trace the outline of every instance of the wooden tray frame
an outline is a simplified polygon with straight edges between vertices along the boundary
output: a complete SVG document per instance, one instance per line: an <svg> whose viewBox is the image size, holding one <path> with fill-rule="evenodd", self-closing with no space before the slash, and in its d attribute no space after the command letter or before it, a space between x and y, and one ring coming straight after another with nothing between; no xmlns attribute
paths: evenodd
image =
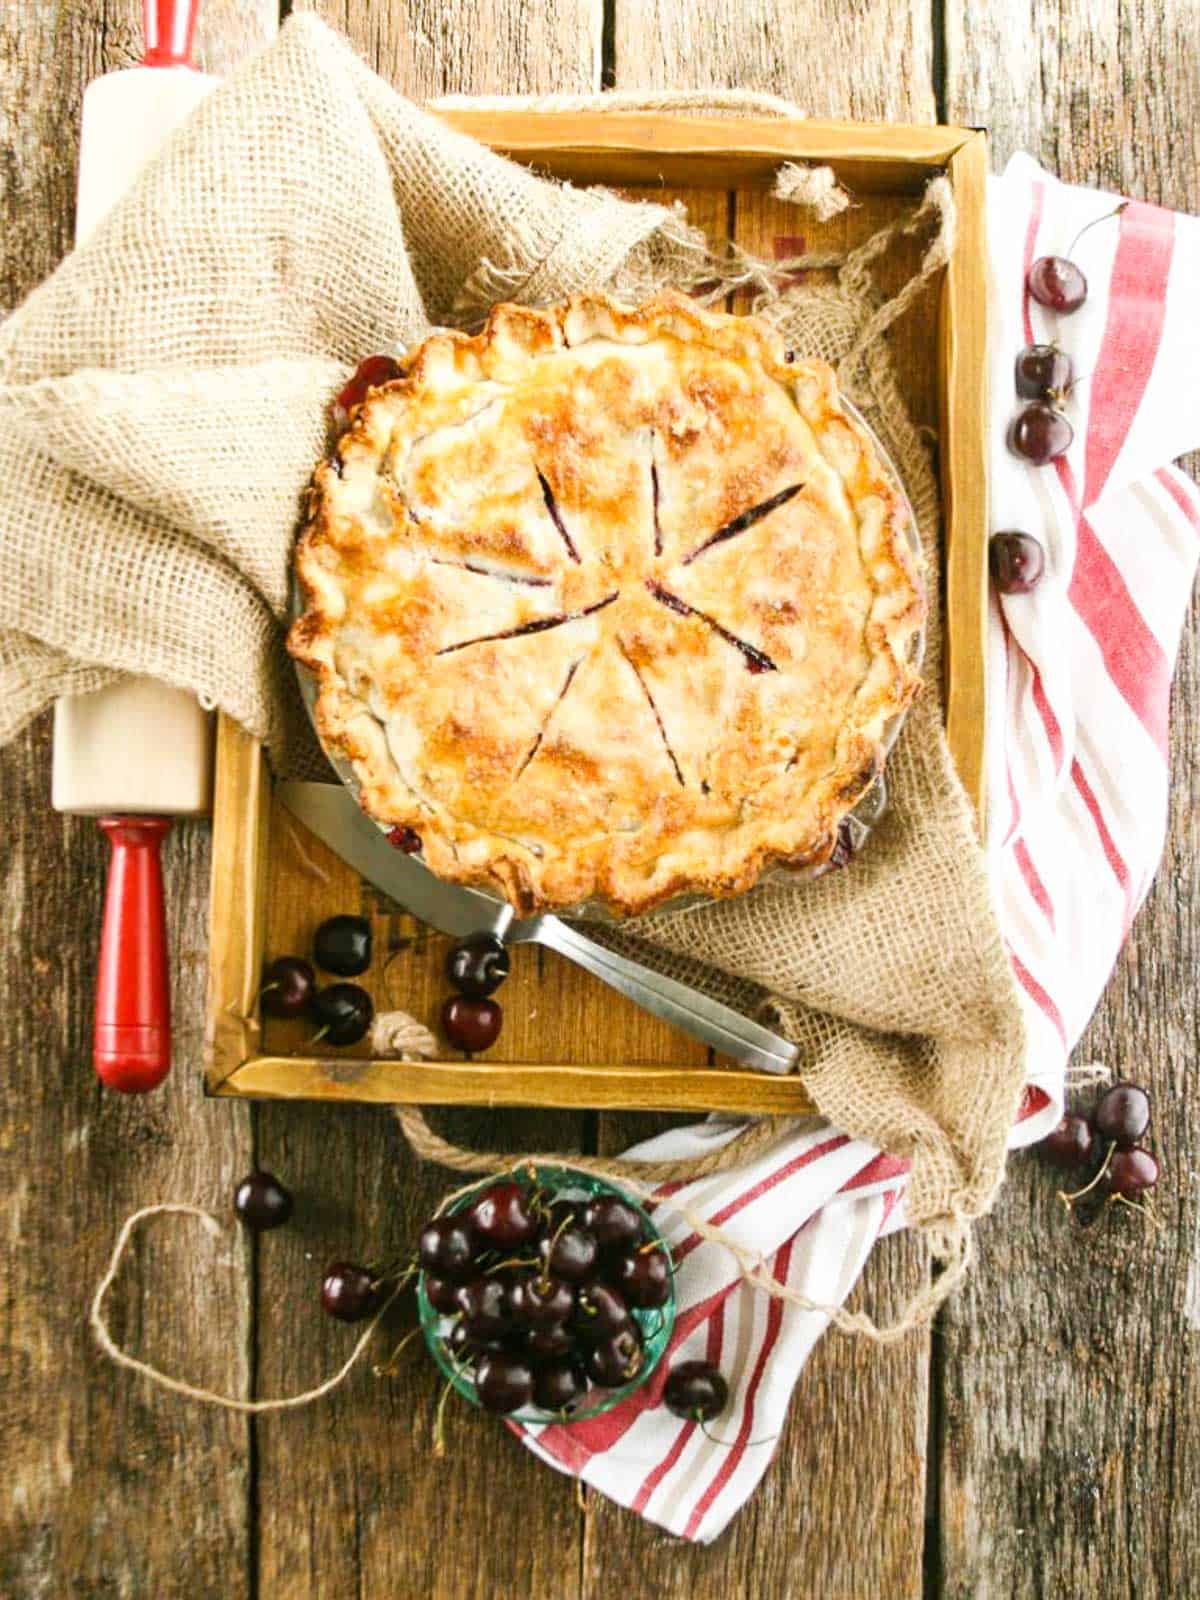
<svg viewBox="0 0 1200 1600"><path fill-rule="evenodd" d="M463 110L445 115L453 126L521 162L570 181L611 185L764 190L784 159L827 163L852 191L916 192L929 177L944 171L953 183L957 210L957 245L944 275L939 320L938 373L945 556L947 734L956 765L982 824L983 817L988 506L985 223L986 137L981 131L950 127L870 125L823 121L707 120L643 114L500 112ZM223 715L217 729L209 984L206 1020L206 1084L210 1093L225 1096L371 1102L792 1114L812 1109L798 1077L779 1077L743 1069L617 1062L584 1064L467 1060L420 1062L265 1053L256 1000L264 957L269 859L270 779L263 749Z"/></svg>

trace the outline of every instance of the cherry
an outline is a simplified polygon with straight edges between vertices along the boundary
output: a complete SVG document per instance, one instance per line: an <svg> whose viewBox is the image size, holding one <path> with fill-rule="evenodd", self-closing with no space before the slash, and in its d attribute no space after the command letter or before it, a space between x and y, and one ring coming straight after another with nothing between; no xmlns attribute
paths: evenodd
<svg viewBox="0 0 1200 1600"><path fill-rule="evenodd" d="M1078 309L1086 300L1088 287L1085 275L1071 260L1062 256L1042 256L1033 261L1027 276L1027 286L1030 294L1038 303L1063 314L1068 314Z"/></svg>
<svg viewBox="0 0 1200 1600"><path fill-rule="evenodd" d="M508 1308L514 1320L529 1327L545 1327L565 1324L575 1308L575 1294L571 1286L559 1279L547 1276L534 1275L516 1280L508 1294Z"/></svg>
<svg viewBox="0 0 1200 1600"><path fill-rule="evenodd" d="M594 1276L598 1266L600 1251L594 1235L582 1228L569 1224L543 1238L538 1243L539 1259L544 1270L570 1283L579 1284Z"/></svg>
<svg viewBox="0 0 1200 1600"><path fill-rule="evenodd" d="M573 1362L559 1361L536 1370L534 1378L533 1393L534 1404L545 1410L555 1412L566 1411L587 1392L587 1378Z"/></svg>
<svg viewBox="0 0 1200 1600"><path fill-rule="evenodd" d="M354 373L337 395L331 407L332 420L336 429L341 432L348 424L350 411L363 402L369 389L386 383L397 377L402 370L399 363L392 357L384 355L373 355L360 362Z"/></svg>
<svg viewBox="0 0 1200 1600"><path fill-rule="evenodd" d="M528 1405L533 1396L533 1370L523 1357L506 1350L489 1350L479 1358L479 1365L475 1371L475 1392L484 1411L493 1411L502 1416Z"/></svg>
<svg viewBox="0 0 1200 1600"><path fill-rule="evenodd" d="M443 1032L454 1047L468 1053L477 1053L489 1048L499 1036L502 1022L502 1012L498 1002L484 998L478 999L455 995L444 1003L441 1014Z"/></svg>
<svg viewBox="0 0 1200 1600"><path fill-rule="evenodd" d="M1160 1176L1159 1163L1152 1153L1139 1146L1128 1148L1119 1148L1113 1152L1106 1176L1107 1187L1111 1193L1127 1199L1132 1199L1155 1188Z"/></svg>
<svg viewBox="0 0 1200 1600"><path fill-rule="evenodd" d="M536 1363L559 1360L575 1351L575 1338L571 1330L563 1324L555 1324L547 1327L532 1328L529 1332L525 1342L528 1355Z"/></svg>
<svg viewBox="0 0 1200 1600"><path fill-rule="evenodd" d="M993 535L989 542L989 565L992 579L998 592L1008 595L1028 593L1036 587L1044 572L1044 551L1040 543L1030 535L1017 530L1008 530Z"/></svg>
<svg viewBox="0 0 1200 1600"><path fill-rule="evenodd" d="M322 1309L333 1318L349 1323L358 1322L373 1314L380 1302L380 1286L367 1268L352 1263L334 1262L327 1269L321 1286L320 1299Z"/></svg>
<svg viewBox="0 0 1200 1600"><path fill-rule="evenodd" d="M429 1302L435 1309L444 1314L451 1314L459 1309L456 1295L458 1286L452 1280L425 1273L423 1285L425 1294Z"/></svg>
<svg viewBox="0 0 1200 1600"><path fill-rule="evenodd" d="M240 1221L253 1232L269 1231L286 1223L293 1213L293 1196L272 1173L260 1170L250 1174L237 1185L234 1197L234 1209Z"/></svg>
<svg viewBox="0 0 1200 1600"><path fill-rule="evenodd" d="M663 1390L664 1403L674 1415L696 1421L710 1420L723 1412L728 1400L728 1385L720 1371L711 1363L700 1360L691 1360L679 1364L672 1368Z"/></svg>
<svg viewBox="0 0 1200 1600"><path fill-rule="evenodd" d="M387 841L395 848L406 854L418 854L422 849L422 839L415 829L407 826L397 826L390 829L386 835Z"/></svg>
<svg viewBox="0 0 1200 1600"><path fill-rule="evenodd" d="M508 1331L510 1323L506 1286L495 1277L485 1276L457 1286L454 1300L473 1341L478 1342L498 1337Z"/></svg>
<svg viewBox="0 0 1200 1600"><path fill-rule="evenodd" d="M1095 1150L1095 1141L1091 1125L1082 1115L1066 1114L1054 1130L1041 1141L1040 1149L1045 1158L1054 1166L1063 1170L1080 1170L1088 1164Z"/></svg>
<svg viewBox="0 0 1200 1600"><path fill-rule="evenodd" d="M1145 1134L1150 1124L1151 1108L1149 1096L1140 1086L1129 1082L1119 1082L1108 1089L1098 1102L1092 1114L1092 1121L1097 1133L1125 1149L1135 1146Z"/></svg>
<svg viewBox="0 0 1200 1600"><path fill-rule="evenodd" d="M1016 392L1020 397L1030 399L1061 400L1069 391L1073 376L1073 363L1070 356L1053 344L1033 344L1022 348L1015 360L1014 377Z"/></svg>
<svg viewBox="0 0 1200 1600"><path fill-rule="evenodd" d="M505 1249L518 1247L534 1239L538 1231L538 1223L530 1210L525 1190L517 1182L501 1182L490 1187L473 1201L466 1214L470 1227L476 1235L490 1245Z"/></svg>
<svg viewBox="0 0 1200 1600"><path fill-rule="evenodd" d="M1009 430L1008 439L1009 449L1016 455L1035 465L1043 465L1064 455L1072 443L1074 432L1072 425L1062 411L1046 401L1031 401L1018 413Z"/></svg>
<svg viewBox="0 0 1200 1600"><path fill-rule="evenodd" d="M621 1293L610 1285L603 1282L596 1282L584 1286L578 1291L572 1325L577 1331L591 1338L602 1339L609 1338L631 1327L632 1323L627 1303Z"/></svg>
<svg viewBox="0 0 1200 1600"><path fill-rule="evenodd" d="M472 998L481 999L491 995L510 974L510 953L501 939L490 933L481 933L470 936L452 947L447 957L446 972L448 980L458 992Z"/></svg>
<svg viewBox="0 0 1200 1600"><path fill-rule="evenodd" d="M336 1047L355 1044L364 1037L374 1016L373 1003L365 990L355 984L342 982L327 986L317 991L314 1001L314 1016L321 1026L314 1042L325 1038Z"/></svg>
<svg viewBox="0 0 1200 1600"><path fill-rule="evenodd" d="M617 1256L610 1262L608 1270L612 1283L620 1289L628 1305L644 1309L659 1307L669 1301L671 1290L671 1275L667 1256L661 1248L643 1249Z"/></svg>
<svg viewBox="0 0 1200 1600"><path fill-rule="evenodd" d="M587 1374L598 1384L604 1387L617 1387L627 1383L637 1376L644 1363L644 1350L634 1323L623 1328L590 1348L587 1357Z"/></svg>
<svg viewBox="0 0 1200 1600"><path fill-rule="evenodd" d="M283 956L274 960L266 967L260 996L262 1009L267 1015L280 1018L296 1017L305 1013L311 1006L316 986L314 970L308 962L298 957Z"/></svg>
<svg viewBox="0 0 1200 1600"><path fill-rule="evenodd" d="M616 1195L600 1195L588 1203L584 1215L585 1226L595 1237L602 1248L626 1248L641 1241L642 1233L642 1219L638 1211L627 1201Z"/></svg>
<svg viewBox="0 0 1200 1600"><path fill-rule="evenodd" d="M346 977L353 977L365 972L371 964L372 944L371 927L366 918L353 915L338 915L327 919L318 926L314 938L314 956L317 964L325 970Z"/></svg>
<svg viewBox="0 0 1200 1600"><path fill-rule="evenodd" d="M472 1274L476 1249L476 1242L469 1227L463 1218L455 1216L434 1217L422 1227L418 1240L418 1261L426 1272L453 1282L461 1282Z"/></svg>

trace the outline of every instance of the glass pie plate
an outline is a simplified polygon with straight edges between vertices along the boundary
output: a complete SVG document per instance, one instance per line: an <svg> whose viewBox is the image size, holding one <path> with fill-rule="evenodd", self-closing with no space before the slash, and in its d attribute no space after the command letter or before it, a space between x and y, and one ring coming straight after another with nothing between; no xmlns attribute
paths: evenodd
<svg viewBox="0 0 1200 1600"><path fill-rule="evenodd" d="M657 1244L666 1255L671 1273L671 1290L666 1304L649 1310L629 1308L643 1338L645 1360L637 1376L625 1385L612 1389L593 1387L582 1402L568 1413L547 1411L531 1405L508 1415L516 1422L540 1424L582 1421L608 1411L637 1391L651 1377L668 1347L675 1322L674 1266L668 1245L646 1211L622 1189L600 1178L573 1168L538 1164L522 1169L536 1184L551 1191L552 1198L585 1201L600 1195L617 1196L638 1212L642 1220L644 1242ZM418 1275L416 1289L419 1318L425 1342L443 1375L467 1402L480 1408L471 1367L456 1360L444 1340L454 1319L438 1311L427 1299L424 1271ZM456 1215L468 1207L475 1198L498 1180L490 1176L454 1201L443 1214Z"/></svg>
<svg viewBox="0 0 1200 1600"><path fill-rule="evenodd" d="M867 842L871 831L889 806L885 777L882 773L842 821L851 853L858 854ZM912 506L897 467L873 428L853 403L842 396L840 402L872 441L891 484L907 515L906 533L919 564L922 560L920 536ZM635 919L618 917L602 903L588 901L572 907L556 908L557 916L626 927ZM769 867L753 887L766 883L788 884L815 879L829 870L828 862L814 866L795 868ZM295 666L302 697L315 733L320 743L316 717L317 683L310 671L297 661ZM322 745L326 759L357 801L361 799L360 786L350 761ZM690 909L709 903L710 896L686 892L655 908L658 912ZM886 724L881 741L885 761L895 744L906 717L903 711ZM293 569L288 620L297 620L304 612L304 599ZM924 625L914 637L910 664L919 670L925 656L926 634ZM474 890L502 904L501 897L475 885ZM376 821L381 831L386 834L391 824ZM420 853L408 859L424 866Z"/></svg>

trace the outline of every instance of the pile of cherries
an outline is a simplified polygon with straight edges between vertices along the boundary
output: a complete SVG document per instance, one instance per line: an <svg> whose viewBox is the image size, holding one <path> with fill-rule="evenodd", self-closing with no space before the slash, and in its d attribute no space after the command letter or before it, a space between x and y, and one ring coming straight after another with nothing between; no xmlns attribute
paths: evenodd
<svg viewBox="0 0 1200 1600"><path fill-rule="evenodd" d="M1124 1081L1114 1084L1098 1100L1088 1115L1067 1113L1039 1147L1045 1159L1061 1171L1073 1173L1086 1180L1080 1189L1061 1196L1070 1208L1090 1196L1104 1209L1114 1200L1149 1211L1149 1197L1159 1182L1160 1168L1157 1158L1143 1143L1151 1123L1151 1102L1147 1091L1135 1083Z"/></svg>
<svg viewBox="0 0 1200 1600"><path fill-rule="evenodd" d="M483 1409L506 1415L532 1404L565 1420L598 1390L624 1386L643 1374L647 1333L671 1297L672 1262L658 1238L648 1237L641 1212L614 1191L583 1199L510 1180L493 1184L458 1213L435 1215L421 1228L415 1260L386 1270L338 1259L325 1269L319 1294L324 1313L351 1325L375 1315L420 1269L425 1297L436 1313L443 1349L453 1368L471 1378ZM702 1426L726 1409L729 1385L714 1363L694 1359L675 1364L664 1385L663 1402L673 1414ZM294 1213L294 1197L273 1173L259 1169L236 1186L233 1209L246 1229L259 1234L285 1225Z"/></svg>
<svg viewBox="0 0 1200 1600"><path fill-rule="evenodd" d="M292 955L278 957L266 966L260 996L263 1012L277 1018L309 1017L319 1025L311 1043L325 1041L336 1046L354 1045L365 1036L375 1015L371 996L357 984L345 980L318 987L314 966L343 980L362 975L370 966L372 958L371 924L362 916L340 914L321 922L314 935L312 961ZM456 1049L475 1054L490 1047L501 1033L502 1010L490 997L509 974L509 952L500 938L483 932L454 944L447 957L447 976L457 992L442 1006L441 1023L446 1038Z"/></svg>
<svg viewBox="0 0 1200 1600"><path fill-rule="evenodd" d="M1016 357L1014 373L1016 395L1025 402L1012 421L1007 437L1010 451L1032 465L1044 465L1066 454L1075 434L1064 409L1075 381L1072 357L1054 343L1034 343L1023 348ZM989 567L998 592L1011 595L1032 592L1043 575L1045 561L1043 547L1035 537L1018 529L995 533L989 544ZM1061 315L1071 315L1086 301L1088 289L1086 277L1068 256L1042 256L1031 264L1025 285L1032 300ZM1122 205L1083 228L1071 247L1071 251L1090 227L1120 213Z"/></svg>
<svg viewBox="0 0 1200 1600"><path fill-rule="evenodd" d="M432 1217L420 1231L417 1250L423 1294L438 1316L437 1333L452 1369L470 1379L482 1408L504 1415L532 1406L563 1417L596 1398L590 1391L623 1388L644 1373L646 1339L656 1331L672 1293L672 1264L663 1242L649 1233L642 1211L613 1191L582 1198L511 1178L488 1186L460 1210Z"/></svg>

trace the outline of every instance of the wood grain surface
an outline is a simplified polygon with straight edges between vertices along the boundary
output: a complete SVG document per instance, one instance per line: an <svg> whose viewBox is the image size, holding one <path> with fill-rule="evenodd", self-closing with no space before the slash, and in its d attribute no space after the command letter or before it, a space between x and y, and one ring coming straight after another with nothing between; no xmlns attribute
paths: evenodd
<svg viewBox="0 0 1200 1600"><path fill-rule="evenodd" d="M409 1349L390 1380L361 1367L341 1393L311 1411L250 1423L162 1397L101 1361L83 1327L85 1303L124 1213L154 1198L198 1200L225 1212L233 1180L256 1159L276 1168L298 1192L297 1224L250 1247L236 1234L214 1247L177 1221L149 1230L114 1295L113 1326L169 1368L234 1392L279 1393L322 1377L343 1357L353 1336L319 1316L314 1293L326 1260L399 1248L444 1182L417 1170L384 1112L204 1101L198 1092L209 840L204 824L177 827L167 849L178 1051L169 1087L144 1103L100 1095L88 1064L94 949L104 852L94 826L48 812L48 722L0 753L1 863L11 912L0 963L5 1072L0 1087L0 1172L10 1249L2 1277L0 1591L4 1596L305 1597L682 1597L1181 1596L1200 1592L1200 1506L1194 1489L1200 1268L1196 1267L1197 1048L1200 672L1187 634L1173 722L1176 770L1169 855L1085 1049L1153 1083L1167 1168L1161 1235L1119 1226L1078 1234L1032 1160L1023 1157L983 1238L981 1265L934 1335L883 1355L829 1337L804 1373L777 1458L758 1496L713 1549L683 1548L589 1494L581 1512L572 1487L459 1406L449 1409L446 1459L431 1458L432 1368ZM815 114L987 123L1000 155L1024 145L1071 177L1116 183L1154 200L1197 208L1199 43L1191 0L1171 0L1151 13L1127 0L1062 1L1018 13L1009 0L914 7L878 0L847 8L825 0L749 0L736 12L718 0L594 0L326 0L319 9L408 91L568 90L733 84L789 94ZM135 0L60 0L0 11L0 295L12 306L70 245L79 91L90 75L136 56ZM618 1147L660 1121L454 1112L438 1122L460 1140ZM275 9L263 0L208 0L203 59L220 71L270 33ZM901 1237L874 1255L859 1302L887 1316L921 1271L914 1244Z"/></svg>

